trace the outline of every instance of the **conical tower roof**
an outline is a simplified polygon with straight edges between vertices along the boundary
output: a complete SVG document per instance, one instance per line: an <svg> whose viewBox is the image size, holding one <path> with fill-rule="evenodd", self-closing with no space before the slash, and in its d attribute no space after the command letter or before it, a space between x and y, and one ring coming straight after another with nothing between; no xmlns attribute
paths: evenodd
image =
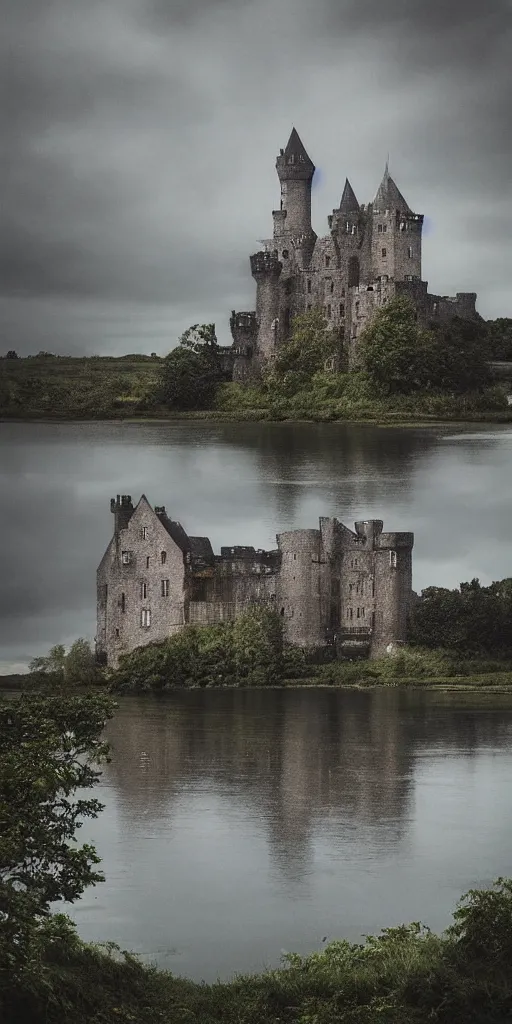
<svg viewBox="0 0 512 1024"><path fill-rule="evenodd" d="M396 184L389 174L388 164L386 163L384 175L375 197L374 202L374 209L398 209L404 212L411 212L409 206L399 190Z"/></svg>
<svg viewBox="0 0 512 1024"><path fill-rule="evenodd" d="M312 166L314 166L294 126L293 128L286 147L284 151L284 155L287 159L292 156L301 163L308 163Z"/></svg>
<svg viewBox="0 0 512 1024"><path fill-rule="evenodd" d="M348 178L346 178L342 196L341 199L339 208L341 213L348 214L359 210L359 204Z"/></svg>

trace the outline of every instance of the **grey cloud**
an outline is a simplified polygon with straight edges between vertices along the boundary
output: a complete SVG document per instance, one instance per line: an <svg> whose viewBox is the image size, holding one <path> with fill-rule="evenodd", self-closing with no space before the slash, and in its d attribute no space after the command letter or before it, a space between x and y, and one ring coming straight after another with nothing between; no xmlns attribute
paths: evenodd
<svg viewBox="0 0 512 1024"><path fill-rule="evenodd" d="M19 299L53 301L69 319L68 338L79 334L87 351L110 351L107 303L115 305L117 322L129 326L134 302L142 310L140 349L153 349L152 324L165 306L170 321L184 323L216 318L225 342L230 308L251 308L255 299L247 256L271 230L271 212L278 194L274 158L294 122L320 170L314 203L316 232L326 232L326 216L337 202L347 172L361 202L374 195L388 150L394 175L410 203L431 220L424 271L435 291L476 290L485 317L509 313L507 262L510 232L510 5L493 0L488 5L395 0L383 5L371 0L321 0L317 5L289 0L174 0L107 0L72 6L60 0L15 0L5 10L4 109L1 127L7 169L2 232L1 282L4 347L33 352L27 315L19 316ZM51 344L52 316L36 324ZM80 308L86 300L90 310L90 338ZM480 245L492 256L482 262Z"/></svg>

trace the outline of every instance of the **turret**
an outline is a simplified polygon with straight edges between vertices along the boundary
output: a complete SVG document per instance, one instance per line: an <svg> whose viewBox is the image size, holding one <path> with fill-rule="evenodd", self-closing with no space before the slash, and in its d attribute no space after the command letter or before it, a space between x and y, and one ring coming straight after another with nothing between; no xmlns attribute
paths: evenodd
<svg viewBox="0 0 512 1024"><path fill-rule="evenodd" d="M250 256L251 272L257 284L256 309L256 318L258 326L256 341L256 355L264 361L272 357L275 351L279 324L279 279L281 274L282 266L276 251L261 251Z"/></svg>
<svg viewBox="0 0 512 1024"><path fill-rule="evenodd" d="M281 186L281 208L274 220L276 226L281 234L286 233L295 236L309 235L312 231L311 218L311 188L315 167L307 153L297 131L293 128L286 147L277 158L276 167Z"/></svg>
<svg viewBox="0 0 512 1024"><path fill-rule="evenodd" d="M412 282L421 280L421 239L423 215L413 213L390 174L387 163L384 174L374 200L372 214L373 225L372 236L372 271L375 278L391 278L396 281L405 281Z"/></svg>
<svg viewBox="0 0 512 1024"><path fill-rule="evenodd" d="M233 380L241 382L248 380L252 375L252 358L256 347L257 337L257 321L255 312L237 312L233 310L230 319L230 326L233 342L234 361L233 366Z"/></svg>

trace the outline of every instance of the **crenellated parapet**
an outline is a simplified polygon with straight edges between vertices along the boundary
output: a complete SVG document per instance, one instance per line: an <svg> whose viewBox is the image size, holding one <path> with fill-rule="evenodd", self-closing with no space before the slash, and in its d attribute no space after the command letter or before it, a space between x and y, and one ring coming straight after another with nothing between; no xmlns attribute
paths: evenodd
<svg viewBox="0 0 512 1024"><path fill-rule="evenodd" d="M258 277L269 276L275 278L280 276L282 268L282 264L279 260L277 251L262 250L250 256L251 274L256 280Z"/></svg>

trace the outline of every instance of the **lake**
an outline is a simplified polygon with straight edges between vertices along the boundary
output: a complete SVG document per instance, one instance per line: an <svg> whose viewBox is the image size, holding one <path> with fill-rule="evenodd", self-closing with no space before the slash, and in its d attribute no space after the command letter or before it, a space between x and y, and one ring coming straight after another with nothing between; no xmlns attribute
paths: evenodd
<svg viewBox="0 0 512 1024"><path fill-rule="evenodd" d="M83 827L80 838L93 840L102 858L106 882L88 890L70 912L85 940L109 939L178 974L208 980L277 965L283 950L306 953L322 947L322 939L346 938L356 941L387 926L419 919L437 931L447 926L458 897L471 886L487 886L499 875L512 876L512 699L509 695L441 694L404 690L340 691L324 690L178 691L164 698L123 698L106 732L114 753L97 794L106 806L101 816Z"/></svg>
<svg viewBox="0 0 512 1024"><path fill-rule="evenodd" d="M0 521L4 585L0 590L0 672L23 671L30 659L60 642L68 645L79 636L95 637L95 571L113 531L109 497L129 492L136 502L143 491L153 505L161 505L193 535L208 535L217 553L222 545L245 544L266 548L275 546L275 533L297 527L317 527L319 515L335 515L351 527L355 519L382 518L385 530L414 531L413 586L418 591L432 584L453 587L476 576L485 584L512 574L510 535L512 496L512 428L508 426L379 427L355 424L261 423L0 423Z"/></svg>
<svg viewBox="0 0 512 1024"><path fill-rule="evenodd" d="M339 936L354 939L397 923L419 919L438 931L446 926L460 893L512 872L512 700L510 696L389 691L179 691L164 698L123 698L107 731L114 757L104 772L99 795L107 807L97 821L86 823L80 837L96 843L108 881L88 891L70 911L86 940L111 939L178 973L207 980L277 964L284 949L306 953ZM431 585L453 586L477 576L484 584L511 575L512 430L509 426L386 428L358 425L196 423L0 423L0 520L4 574L0 597L0 672L22 670L31 657L95 632L95 571L112 533L111 495L126 493L163 505L192 535L208 534L216 551L228 543L272 547L278 530L316 526L319 515L335 515L350 526L357 518L383 518L386 530L414 531L413 582L416 591Z"/></svg>

